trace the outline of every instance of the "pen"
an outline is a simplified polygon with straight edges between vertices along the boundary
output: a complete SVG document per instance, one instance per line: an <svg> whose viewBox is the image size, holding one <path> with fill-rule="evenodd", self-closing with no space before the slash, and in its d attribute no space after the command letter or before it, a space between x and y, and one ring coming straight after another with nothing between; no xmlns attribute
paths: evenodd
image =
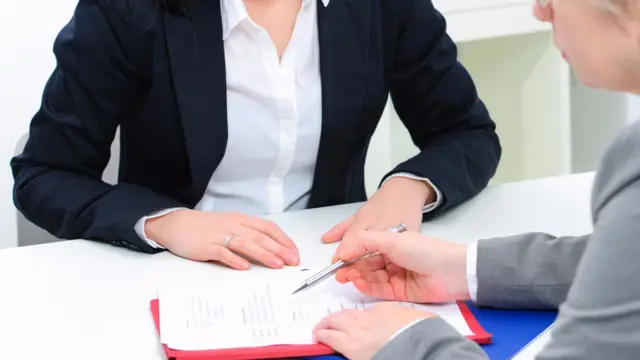
<svg viewBox="0 0 640 360"><path fill-rule="evenodd" d="M379 253L367 253L359 257L345 262L340 260L333 264L327 267L315 274L310 277L301 284L292 294L294 294L302 290L312 286L322 281L328 277L336 273L340 269L355 262L372 256L379 255ZM389 229L388 232L395 233L400 233L406 231L408 225L402 223L397 226Z"/></svg>

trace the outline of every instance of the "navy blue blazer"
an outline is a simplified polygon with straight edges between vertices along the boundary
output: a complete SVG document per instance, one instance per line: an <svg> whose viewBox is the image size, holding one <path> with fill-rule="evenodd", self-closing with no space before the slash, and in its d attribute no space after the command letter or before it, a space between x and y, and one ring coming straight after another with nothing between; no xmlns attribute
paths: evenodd
<svg viewBox="0 0 640 360"><path fill-rule="evenodd" d="M227 136L226 85L220 2L213 0L193 0L183 12L166 12L158 0L79 0L74 16L55 39L54 52L58 63L45 87L41 107L31 121L29 138L23 153L10 161L15 179L14 202L27 219L62 239L93 239L146 252L156 252L137 236L133 226L142 216L167 207L194 207L203 195L208 182L224 154ZM502 151L492 121L468 73L458 61L456 47L445 31L445 21L428 0L332 0L326 9L319 0L318 9L323 116L320 145L309 208L365 201L364 166L367 148L390 93L397 112L421 153L397 166L389 173L406 172L428 178L442 190L444 201L437 211L426 215L425 220L455 206L480 192L494 174ZM118 185L112 186L100 180L110 156L110 147L118 125L121 129L121 154Z"/></svg>

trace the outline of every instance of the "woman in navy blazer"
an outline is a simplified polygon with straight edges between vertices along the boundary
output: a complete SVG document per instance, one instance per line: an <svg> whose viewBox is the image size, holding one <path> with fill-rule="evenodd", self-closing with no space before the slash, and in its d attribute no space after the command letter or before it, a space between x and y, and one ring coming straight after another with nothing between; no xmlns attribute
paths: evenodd
<svg viewBox="0 0 640 360"><path fill-rule="evenodd" d="M349 241L354 230L389 228L403 221L416 230L422 221L446 211L479 193L494 174L502 151L491 119L469 75L457 59L456 47L446 33L445 21L428 0L179 0L80 0L72 19L60 32L53 47L58 63L45 88L41 107L32 120L28 142L23 153L12 160L16 206L29 220L59 237L92 239L151 253L167 249L178 255L200 261L219 261L237 269L248 269L251 258L272 267L298 264L298 253L294 243L277 225L256 217L267 213L366 201L363 166L370 140L390 94L397 112L420 153L399 164L384 177L377 192L355 214L323 235L323 242ZM110 185L100 181L117 128L121 127L121 153L118 185Z"/></svg>

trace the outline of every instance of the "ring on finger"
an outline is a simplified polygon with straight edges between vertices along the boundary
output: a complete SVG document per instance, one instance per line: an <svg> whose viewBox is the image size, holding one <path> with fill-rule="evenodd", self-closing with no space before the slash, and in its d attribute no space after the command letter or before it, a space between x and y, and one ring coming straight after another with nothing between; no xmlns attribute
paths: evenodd
<svg viewBox="0 0 640 360"><path fill-rule="evenodd" d="M224 240L224 246L227 248L229 248L229 244L235 237L235 235L231 234L232 235L228 235Z"/></svg>

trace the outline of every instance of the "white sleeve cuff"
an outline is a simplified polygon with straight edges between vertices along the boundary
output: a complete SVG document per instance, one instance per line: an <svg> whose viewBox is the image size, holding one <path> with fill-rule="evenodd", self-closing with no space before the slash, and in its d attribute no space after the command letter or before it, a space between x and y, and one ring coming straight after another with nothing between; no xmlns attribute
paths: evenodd
<svg viewBox="0 0 640 360"><path fill-rule="evenodd" d="M388 342L392 341L395 337L399 336L400 334L408 329L414 325L427 318L419 318L406 325L397 331L389 338Z"/></svg>
<svg viewBox="0 0 640 360"><path fill-rule="evenodd" d="M476 302L477 298L477 289L478 285L477 274L477 242L475 242L467 247L466 271L467 275L467 284L470 297L472 301Z"/></svg>
<svg viewBox="0 0 640 360"><path fill-rule="evenodd" d="M420 177L409 173L397 173L388 177L383 183L394 177L403 177L410 178L415 180L426 181L433 189L435 193L435 197L436 197L435 201L425 205L423 209L423 213L427 213L432 211L436 209L442 202L442 193L429 179Z"/></svg>
<svg viewBox="0 0 640 360"><path fill-rule="evenodd" d="M149 219L158 217L163 216L177 210L183 209L185 208L171 208L169 209L165 209L144 217L138 220L135 225L135 230L139 237L145 241L154 248L159 249L165 249L163 247L147 237L144 231L145 225L146 220Z"/></svg>

